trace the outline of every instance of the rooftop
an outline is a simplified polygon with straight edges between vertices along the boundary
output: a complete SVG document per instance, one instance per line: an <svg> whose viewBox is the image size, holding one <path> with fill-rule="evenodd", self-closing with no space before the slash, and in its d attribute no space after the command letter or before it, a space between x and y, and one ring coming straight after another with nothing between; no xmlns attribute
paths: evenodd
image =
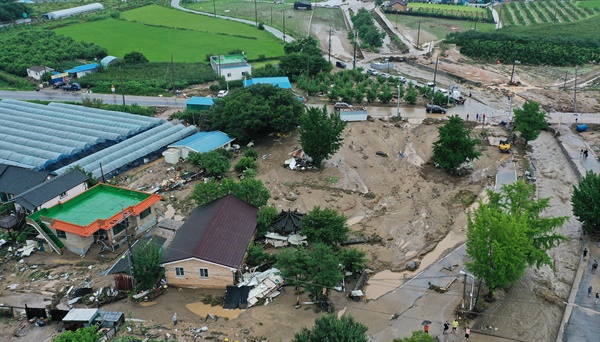
<svg viewBox="0 0 600 342"><path fill-rule="evenodd" d="M245 80L244 83L244 87L250 86L256 84L269 84L284 89L291 89L292 87L288 77L264 77L262 78L254 78L249 80Z"/></svg>
<svg viewBox="0 0 600 342"><path fill-rule="evenodd" d="M100 229L108 230L122 221L124 216L136 216L160 200L160 196L112 186L105 184L98 184L85 192L64 203L60 203L50 208L44 208L28 217L36 221L42 217L52 219L52 228L61 230L83 236L89 236Z"/></svg>
<svg viewBox="0 0 600 342"><path fill-rule="evenodd" d="M246 57L245 55L241 54L235 54L233 55L225 55L211 56L211 59L216 63L224 64L245 63L247 62Z"/></svg>
<svg viewBox="0 0 600 342"><path fill-rule="evenodd" d="M257 208L231 195L228 195L197 208L193 211L179 231L165 253L164 261L167 263L194 258L229 267L239 268L246 253L249 243L253 237L257 221Z"/></svg>
<svg viewBox="0 0 600 342"><path fill-rule="evenodd" d="M29 190L34 187L44 182L51 172L47 171L35 171L16 166L9 165L0 163L0 192L18 195Z"/></svg>
<svg viewBox="0 0 600 342"><path fill-rule="evenodd" d="M203 153L211 151L221 147L226 144L234 140L235 139L228 136L228 135L220 131L212 131L210 132L199 132L193 135L168 146L169 147L186 147L194 151L199 153Z"/></svg>
<svg viewBox="0 0 600 342"><path fill-rule="evenodd" d="M86 181L90 178L87 175L78 170L74 169L58 177L55 177L32 188L15 198L15 202L29 210L34 210L41 205L65 192Z"/></svg>
<svg viewBox="0 0 600 342"><path fill-rule="evenodd" d="M71 69L67 70L65 70L65 72L70 73L75 73L89 71L94 70L100 66L96 63L91 63L89 64L81 65Z"/></svg>
<svg viewBox="0 0 600 342"><path fill-rule="evenodd" d="M99 309L84 309L76 308L70 310L68 314L63 318L63 322L92 322L98 315Z"/></svg>
<svg viewBox="0 0 600 342"><path fill-rule="evenodd" d="M192 96L187 102L186 100L186 105L201 105L210 106L214 105L214 101L213 98L209 97L202 97Z"/></svg>

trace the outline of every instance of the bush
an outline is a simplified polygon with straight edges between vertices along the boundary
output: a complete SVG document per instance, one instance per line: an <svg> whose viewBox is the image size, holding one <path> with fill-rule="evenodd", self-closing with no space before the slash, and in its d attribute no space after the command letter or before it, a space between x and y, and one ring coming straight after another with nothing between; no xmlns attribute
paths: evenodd
<svg viewBox="0 0 600 342"><path fill-rule="evenodd" d="M254 159L250 157L242 157L234 167L235 171L240 172L241 172L247 169L252 169L256 170L257 166L257 165Z"/></svg>
<svg viewBox="0 0 600 342"><path fill-rule="evenodd" d="M252 160L257 160L258 156L258 152L256 150L252 149L248 149L243 152L244 157L248 157L254 159Z"/></svg>

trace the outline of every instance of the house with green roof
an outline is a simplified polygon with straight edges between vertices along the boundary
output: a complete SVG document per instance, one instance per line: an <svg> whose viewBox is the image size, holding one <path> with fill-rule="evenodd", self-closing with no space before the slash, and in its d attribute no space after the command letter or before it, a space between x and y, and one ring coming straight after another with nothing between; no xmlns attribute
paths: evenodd
<svg viewBox="0 0 600 342"><path fill-rule="evenodd" d="M59 203L51 208L44 208L27 217L26 222L38 231L55 251L60 254L65 249L77 254L82 255L86 253L93 243L98 243L111 250L119 247L124 242L126 235L139 234L153 226L157 220L154 205L160 200L160 196L113 186L101 183L63 203Z"/></svg>
<svg viewBox="0 0 600 342"><path fill-rule="evenodd" d="M251 65L247 61L246 56L242 53L243 54L225 55L211 56L210 59L212 69L220 76L224 77L226 81L238 80L242 80L246 76L251 74Z"/></svg>

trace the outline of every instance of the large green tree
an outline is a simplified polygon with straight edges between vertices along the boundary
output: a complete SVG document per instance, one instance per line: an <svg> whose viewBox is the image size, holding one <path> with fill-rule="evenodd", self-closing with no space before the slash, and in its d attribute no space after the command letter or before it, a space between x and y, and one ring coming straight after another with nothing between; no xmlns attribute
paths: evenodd
<svg viewBox="0 0 600 342"><path fill-rule="evenodd" d="M568 238L553 232L562 225L568 217L540 217L549 206L548 199L532 200L534 187L519 181L513 184L503 186L501 193L488 190L487 194L489 199L488 203L479 202L479 207L468 216L467 233L467 253L473 261L466 263L466 268L477 277L484 280L489 290L489 296L493 297L494 291L499 287L504 287L520 279L529 265L539 267L545 264L553 268L553 263L546 251Z"/></svg>
<svg viewBox="0 0 600 342"><path fill-rule="evenodd" d="M315 325L310 329L304 327L298 332L295 335L292 342L366 342L367 340L365 334L368 328L364 325L354 320L353 316L342 316L340 319L333 315L323 315L315 320Z"/></svg>
<svg viewBox="0 0 600 342"><path fill-rule="evenodd" d="M343 139L341 135L347 123L342 120L339 113L328 114L325 106L322 108L308 108L305 114L300 117L300 143L305 153L312 158L315 165L319 168L321 168L323 160L328 158L340 149Z"/></svg>
<svg viewBox="0 0 600 342"><path fill-rule="evenodd" d="M541 108L539 103L534 101L530 101L525 103L521 109L518 108L514 110L514 120L515 130L520 132L521 137L527 142L535 140L543 129L547 128L548 124L546 118L546 114Z"/></svg>
<svg viewBox="0 0 600 342"><path fill-rule="evenodd" d="M305 106L288 90L266 84L258 84L234 91L229 95L216 101L209 111L201 113L201 121L200 125L209 130L220 130L235 138L242 144L252 140L264 137L274 132L288 133L298 125L300 116L304 111Z"/></svg>
<svg viewBox="0 0 600 342"><path fill-rule="evenodd" d="M100 336L100 334L96 331L99 329L95 326L91 326L89 327L81 328L74 331L65 331L59 335L53 338L53 342L97 342Z"/></svg>
<svg viewBox="0 0 600 342"><path fill-rule="evenodd" d="M571 198L573 213L582 224L585 231L589 233L600 233L600 175L593 172L588 172L580 181L578 186L574 186L574 190Z"/></svg>
<svg viewBox="0 0 600 342"><path fill-rule="evenodd" d="M312 210L305 215L302 220L302 234L307 236L309 241L315 243L323 243L332 246L336 246L347 239L347 236L350 230L346 223L347 217L330 208L321 209L320 206L315 206Z"/></svg>
<svg viewBox="0 0 600 342"><path fill-rule="evenodd" d="M213 175L219 175L227 172L230 168L230 162L228 158L222 153L216 150L215 150L203 153L190 152L187 158L187 160L189 163L202 169L208 174Z"/></svg>
<svg viewBox="0 0 600 342"><path fill-rule="evenodd" d="M195 201L197 205L203 205L230 194L258 208L265 205L270 197L270 193L261 180L246 176L243 180L237 182L230 179L224 179L222 182L212 181L197 183L190 197Z"/></svg>
<svg viewBox="0 0 600 342"><path fill-rule="evenodd" d="M136 289L142 291L152 289L164 275L164 268L160 267L161 264L164 258L162 248L154 243L146 243L141 240L136 244L144 244L133 249L133 275L136 282Z"/></svg>
<svg viewBox="0 0 600 342"><path fill-rule="evenodd" d="M455 173L462 164L468 161L476 159L482 154L476 150L477 140L470 138L471 130L466 128L462 119L456 115L450 117L448 122L438 128L439 136L437 141L433 145L433 160L443 168L451 173Z"/></svg>
<svg viewBox="0 0 600 342"><path fill-rule="evenodd" d="M289 43L286 43L284 47L284 51L286 55L280 58L279 69L293 81L298 80L298 77L303 74L308 74L308 76L314 76L321 72L330 72L332 69L332 64L325 59L321 50L319 41L312 36L308 36Z"/></svg>

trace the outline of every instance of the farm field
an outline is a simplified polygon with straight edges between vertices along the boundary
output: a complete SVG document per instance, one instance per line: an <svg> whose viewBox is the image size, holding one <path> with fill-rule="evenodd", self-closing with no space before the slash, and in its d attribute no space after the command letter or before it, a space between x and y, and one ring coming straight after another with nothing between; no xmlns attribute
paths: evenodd
<svg viewBox="0 0 600 342"><path fill-rule="evenodd" d="M411 2L408 6L411 12L431 15L433 17L437 15L452 16L462 18L466 20L487 20L491 19L491 13L488 9L475 7L446 4L441 4L419 3Z"/></svg>
<svg viewBox="0 0 600 342"><path fill-rule="evenodd" d="M235 1L221 0L216 2L216 11L217 15L221 15L245 19L253 21L258 17L258 21L283 31L284 26L283 23L285 16L285 32L290 34L295 37L302 37L308 35L312 21L326 21L335 29L346 29L345 23L341 9L337 8L329 8L317 7L310 11L294 11L292 3L284 4L275 4L271 2L257 2L255 11L255 2L234 0ZM213 2L197 2L193 3L180 4L181 6L193 10L211 13L214 11Z"/></svg>
<svg viewBox="0 0 600 342"><path fill-rule="evenodd" d="M268 57L283 56L283 44L268 32L261 31L244 24L200 15L196 15L152 5L125 12L120 20L112 19L76 24L56 29L57 33L72 37L77 40L83 40L95 43L108 49L109 54L122 58L126 53L134 51L142 52L151 62L162 62L171 61L171 53L176 62L194 62L205 61L205 54L218 53L224 53L236 49L240 49L245 52L249 59L256 59L261 55ZM205 42L211 42L210 46Z"/></svg>
<svg viewBox="0 0 600 342"><path fill-rule="evenodd" d="M465 20L463 21L457 20L433 18L402 15L398 15L398 27L403 26L412 30L418 30L420 20L421 24L421 38L424 37L423 32L433 36L435 40L437 40L445 38L447 34L455 32L462 32L470 30L475 27L474 22ZM495 30L495 24L477 23L477 30L487 32ZM396 15L387 13L386 16L392 23L396 24ZM420 44L426 41L423 39Z"/></svg>
<svg viewBox="0 0 600 342"><path fill-rule="evenodd" d="M580 21L600 14L600 1L587 1L574 3L572 2L564 2L557 0L543 0L545 1L518 2L513 1L501 5L499 11L501 23L505 26L525 26L546 23L567 23ZM591 4L580 5L582 3L589 3Z"/></svg>

